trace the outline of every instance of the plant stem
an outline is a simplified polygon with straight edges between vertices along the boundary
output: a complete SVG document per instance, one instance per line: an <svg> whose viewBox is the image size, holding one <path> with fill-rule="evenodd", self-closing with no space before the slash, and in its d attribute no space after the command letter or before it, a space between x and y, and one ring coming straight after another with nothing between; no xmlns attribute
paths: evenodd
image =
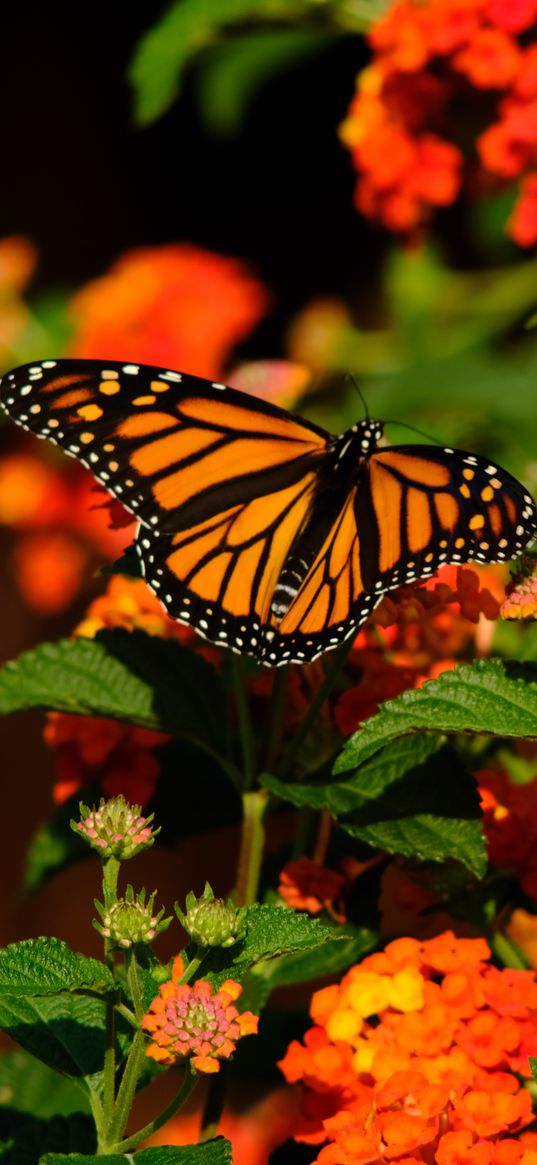
<svg viewBox="0 0 537 1165"><path fill-rule="evenodd" d="M111 1120L108 1126L106 1137L107 1143L100 1147L101 1151L108 1152L117 1151L116 1139L121 1136L126 1126L141 1070L145 1056L145 1037L143 1032L139 1029L134 1036L128 1056L123 1076L118 1092Z"/></svg>
<svg viewBox="0 0 537 1165"><path fill-rule="evenodd" d="M521 970L527 970L530 965L520 949L502 932L494 931L488 938L491 948L498 959L508 968Z"/></svg>
<svg viewBox="0 0 537 1165"><path fill-rule="evenodd" d="M249 905L256 901L265 835L263 820L268 800L268 796L265 789L243 793L243 819L235 891L235 899L238 906Z"/></svg>
<svg viewBox="0 0 537 1165"><path fill-rule="evenodd" d="M354 641L352 636L333 652L332 661L326 672L324 679L313 699L303 720L290 742L276 771L280 778L286 776L291 769L301 746L308 734L322 706L332 690L335 684L345 660L351 649Z"/></svg>
<svg viewBox="0 0 537 1165"><path fill-rule="evenodd" d="M244 674L241 657L232 654L232 669L242 750L244 773L244 789L250 789L254 780L256 763L255 752L255 743L247 690L244 680Z"/></svg>
<svg viewBox="0 0 537 1165"><path fill-rule="evenodd" d="M105 1036L105 1045L103 1071L103 1111L102 1122L103 1130L107 1129L112 1118L115 1099L116 1047L116 1016L115 1001L107 1000L106 1005ZM103 901L106 909L110 909L117 901L117 888L120 863L116 858L108 858L103 863ZM114 953L114 946L108 938L104 940L104 949L105 963L113 976L115 972Z"/></svg>
<svg viewBox="0 0 537 1165"><path fill-rule="evenodd" d="M138 1029L134 1035L115 1103L109 1117L106 1132L109 1150L111 1141L122 1135L128 1119L145 1055L145 1040L144 1033ZM143 1015L143 1006L140 988L135 951L131 948L125 952L125 958L129 985L136 1021L139 1026Z"/></svg>
<svg viewBox="0 0 537 1165"><path fill-rule="evenodd" d="M117 1153L129 1151L136 1148L141 1141L146 1139L166 1123L182 1106L198 1082L199 1077L187 1067L181 1088L175 1097L161 1114L137 1132L114 1145L110 1151Z"/></svg>

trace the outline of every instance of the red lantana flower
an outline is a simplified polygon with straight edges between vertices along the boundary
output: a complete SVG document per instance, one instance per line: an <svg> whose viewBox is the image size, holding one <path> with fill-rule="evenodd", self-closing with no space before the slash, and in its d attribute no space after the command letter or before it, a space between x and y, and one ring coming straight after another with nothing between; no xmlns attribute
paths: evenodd
<svg viewBox="0 0 537 1165"><path fill-rule="evenodd" d="M357 89L340 134L350 151L358 177L355 200L358 210L395 231L407 232L424 225L436 207L447 206L456 199L466 178L471 189L488 189L501 181L520 179L520 197L505 229L523 247L537 242L537 70L535 45L537 2L530 0L396 0L369 32L374 62L359 76ZM460 133L460 108L464 109L464 140ZM475 150L468 151L468 137L474 136Z"/></svg>

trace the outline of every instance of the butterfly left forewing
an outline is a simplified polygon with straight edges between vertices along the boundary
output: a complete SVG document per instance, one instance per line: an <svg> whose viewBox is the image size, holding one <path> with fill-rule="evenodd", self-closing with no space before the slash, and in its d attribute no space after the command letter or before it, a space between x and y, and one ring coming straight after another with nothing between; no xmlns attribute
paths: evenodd
<svg viewBox="0 0 537 1165"><path fill-rule="evenodd" d="M232 507L296 483L324 453L327 439L323 431L266 402L251 398L224 385L152 366L90 361L62 360L21 367L3 378L0 395L2 405L14 420L40 437L47 437L90 468L98 480L145 524L170 533L193 526Z"/></svg>

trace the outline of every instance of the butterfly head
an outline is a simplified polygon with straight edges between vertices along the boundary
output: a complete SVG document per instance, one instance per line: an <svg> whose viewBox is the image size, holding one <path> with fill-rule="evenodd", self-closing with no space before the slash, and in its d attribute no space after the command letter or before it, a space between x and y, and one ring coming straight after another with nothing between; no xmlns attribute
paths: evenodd
<svg viewBox="0 0 537 1165"><path fill-rule="evenodd" d="M333 441L333 447L335 458L335 466L337 470L341 470L353 467L367 459L375 450L383 434L383 426L381 422L368 418L357 423Z"/></svg>
<svg viewBox="0 0 537 1165"><path fill-rule="evenodd" d="M359 444L359 448L361 456L367 456L374 451L376 447L383 435L383 425L381 422L368 418L354 425L352 431L356 433Z"/></svg>

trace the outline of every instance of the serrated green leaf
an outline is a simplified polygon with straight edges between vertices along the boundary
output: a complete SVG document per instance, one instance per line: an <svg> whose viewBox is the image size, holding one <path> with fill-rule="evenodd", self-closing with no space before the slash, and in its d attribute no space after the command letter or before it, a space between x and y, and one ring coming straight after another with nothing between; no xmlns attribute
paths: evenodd
<svg viewBox="0 0 537 1165"><path fill-rule="evenodd" d="M263 85L301 59L323 50L335 40L338 32L306 26L270 28L259 26L252 32L243 34L214 49L198 77L198 86L200 109L209 128L220 133L232 133L238 130L248 106Z"/></svg>
<svg viewBox="0 0 537 1165"><path fill-rule="evenodd" d="M322 785L286 784L270 776L263 777L263 783L269 790L296 805L328 810L346 832L375 848L424 860L440 861L450 858L460 861L480 877L486 868L486 851L481 825L481 817L476 785L459 758L436 734L397 738L351 771L345 780L330 782Z"/></svg>
<svg viewBox="0 0 537 1165"><path fill-rule="evenodd" d="M189 61L213 44L220 34L235 23L270 14L277 17L294 7L296 15L297 0L175 0L166 11L160 21L141 38L129 71L130 79L134 89L136 118L142 124L147 124L159 117L170 107L180 91L185 68ZM298 8L304 5L298 0Z"/></svg>
<svg viewBox="0 0 537 1165"><path fill-rule="evenodd" d="M29 1054L19 1049L14 1049L0 1055L0 1094L3 1099L0 1111L9 1103L10 1107L22 1113L27 1113L37 1118L45 1120L55 1116L67 1116L84 1111L88 1116L91 1112L88 1096L71 1078L63 1077Z"/></svg>
<svg viewBox="0 0 537 1165"><path fill-rule="evenodd" d="M73 952L65 942L53 937L49 938L42 937L11 944L0 951L0 996L22 997L47 995L82 990L104 995L114 991L114 980L108 968L98 960Z"/></svg>
<svg viewBox="0 0 537 1165"><path fill-rule="evenodd" d="M0 996L0 1029L7 1032L21 1047L55 1070L81 1081L87 1081L99 1075L102 1067L104 1051L105 1005L94 997L66 993L58 996L28 997Z"/></svg>
<svg viewBox="0 0 537 1165"><path fill-rule="evenodd" d="M386 701L375 716L369 719L346 743L333 768L336 775L356 768L386 744L402 734L423 731L475 733L504 737L537 739L537 665L532 663L520 664L516 661L480 660L470 665L457 667L452 671L446 671L438 679L427 681L422 688L409 690L394 699Z"/></svg>
<svg viewBox="0 0 537 1165"><path fill-rule="evenodd" d="M306 983L318 978L341 973L358 961L374 948L378 940L376 932L365 929L340 926L333 939L328 939L320 946L311 951L287 955L260 964L247 973L243 982L243 993L241 997L241 1008L252 1010L257 1013L264 1007L272 991L278 987Z"/></svg>
<svg viewBox="0 0 537 1165"><path fill-rule="evenodd" d="M225 737L225 701L221 682L216 672L206 660L173 640L163 640L138 630L115 629L101 632L93 639L82 637L44 645L23 654L0 669L0 715L27 708L44 708L84 715L108 717L207 743L214 748L222 748Z"/></svg>
<svg viewBox="0 0 537 1165"><path fill-rule="evenodd" d="M128 1161L133 1165L232 1165L232 1147L230 1142L223 1137L219 1137L198 1145L176 1146L160 1146L141 1150L136 1153L81 1156L77 1154L66 1156L62 1154L49 1153L41 1159L39 1165L124 1165Z"/></svg>
<svg viewBox="0 0 537 1165"><path fill-rule="evenodd" d="M230 977L240 982L251 967L262 961L272 959L284 954L311 951L333 938L333 931L319 920L311 918L306 914L284 907L256 904L247 908L244 919L246 931L244 941L224 950L216 950L203 962L203 976L216 986Z"/></svg>

